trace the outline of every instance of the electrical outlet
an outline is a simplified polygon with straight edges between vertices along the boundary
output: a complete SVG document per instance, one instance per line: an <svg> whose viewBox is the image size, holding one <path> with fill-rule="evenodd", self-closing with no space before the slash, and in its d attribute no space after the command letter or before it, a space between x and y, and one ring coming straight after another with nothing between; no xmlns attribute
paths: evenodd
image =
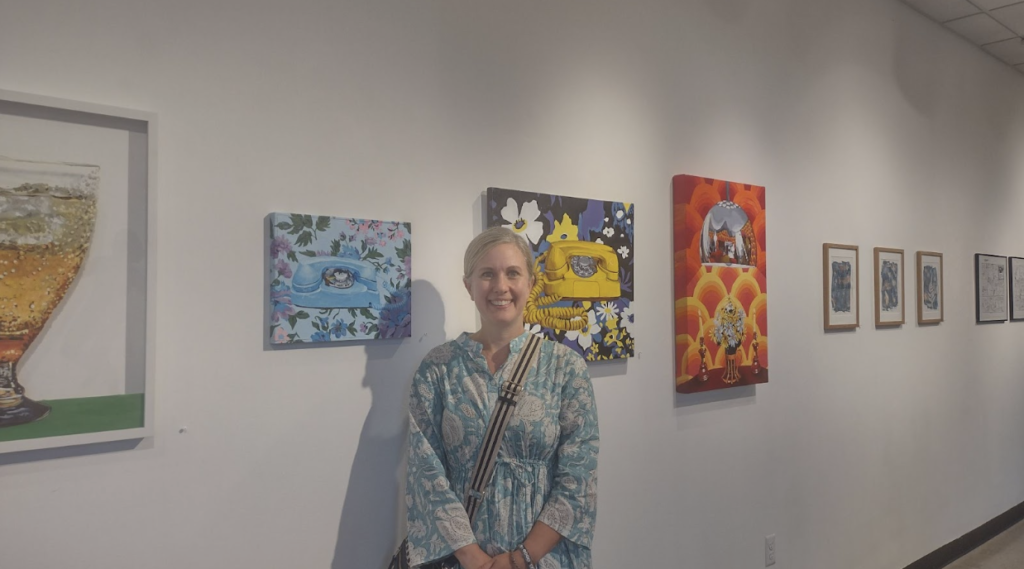
<svg viewBox="0 0 1024 569"><path fill-rule="evenodd" d="M775 565L776 559L775 538L775 534L772 534L765 537L765 567Z"/></svg>

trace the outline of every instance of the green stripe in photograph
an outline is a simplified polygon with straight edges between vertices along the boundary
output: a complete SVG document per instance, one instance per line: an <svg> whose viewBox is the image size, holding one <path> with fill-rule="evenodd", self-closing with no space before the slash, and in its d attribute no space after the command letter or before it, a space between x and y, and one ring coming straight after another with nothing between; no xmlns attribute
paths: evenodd
<svg viewBox="0 0 1024 569"><path fill-rule="evenodd" d="M51 407L50 413L42 419L30 423L8 427L0 428L0 442L137 428L143 427L144 394L126 394L120 395L41 401L39 402Z"/></svg>

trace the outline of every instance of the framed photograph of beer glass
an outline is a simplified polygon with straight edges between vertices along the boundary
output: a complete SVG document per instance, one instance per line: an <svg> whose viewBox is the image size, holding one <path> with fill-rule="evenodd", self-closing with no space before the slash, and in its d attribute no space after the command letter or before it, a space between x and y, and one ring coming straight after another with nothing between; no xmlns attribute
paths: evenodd
<svg viewBox="0 0 1024 569"><path fill-rule="evenodd" d="M155 115L147 112L0 90L0 453L142 438L152 436L155 255Z"/></svg>
<svg viewBox="0 0 1024 569"><path fill-rule="evenodd" d="M824 330L851 330L859 327L859 291L858 287L859 269L859 246L824 243L823 248Z"/></svg>
<svg viewBox="0 0 1024 569"><path fill-rule="evenodd" d="M1010 297L1010 320L1019 321L1024 319L1024 258L1014 257L1009 257Z"/></svg>
<svg viewBox="0 0 1024 569"><path fill-rule="evenodd" d="M878 247L874 249L874 301L875 323L876 327L897 326L905 323L904 255L904 251L900 249Z"/></svg>
<svg viewBox="0 0 1024 569"><path fill-rule="evenodd" d="M922 325L929 324L937 324L942 322L944 318L943 258L942 253L923 251L917 251L917 275L918 323Z"/></svg>

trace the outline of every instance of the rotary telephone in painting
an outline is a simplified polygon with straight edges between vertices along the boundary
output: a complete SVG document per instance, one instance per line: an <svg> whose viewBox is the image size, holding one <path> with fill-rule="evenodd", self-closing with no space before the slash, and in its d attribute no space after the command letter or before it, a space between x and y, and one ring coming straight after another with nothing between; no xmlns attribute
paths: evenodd
<svg viewBox="0 0 1024 569"><path fill-rule="evenodd" d="M356 259L337 257L317 257L310 260L302 260L292 278L292 302L298 306L313 308L381 308L385 301L383 294L384 289L378 269L369 262Z"/></svg>
<svg viewBox="0 0 1024 569"><path fill-rule="evenodd" d="M548 250L537 257L535 265L536 282L527 300L523 320L550 328L572 331L585 330L589 325L586 309L578 307L557 307L552 305L561 301L591 301L615 299L621 296L618 259L612 248L606 245L592 242L567 240L553 242Z"/></svg>

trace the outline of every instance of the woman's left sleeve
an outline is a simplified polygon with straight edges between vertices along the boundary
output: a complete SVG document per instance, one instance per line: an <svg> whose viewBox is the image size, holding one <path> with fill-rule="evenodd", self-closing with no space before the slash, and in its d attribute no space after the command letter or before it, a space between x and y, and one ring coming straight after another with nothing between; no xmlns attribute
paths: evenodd
<svg viewBox="0 0 1024 569"><path fill-rule="evenodd" d="M597 485L597 463L599 447L599 436L597 412L591 380L584 360L573 352L556 369L562 369L566 375L561 390L561 407L559 416L560 438L555 457L556 466L552 491L537 519L555 530L565 538L581 546L590 548L596 519Z"/></svg>

